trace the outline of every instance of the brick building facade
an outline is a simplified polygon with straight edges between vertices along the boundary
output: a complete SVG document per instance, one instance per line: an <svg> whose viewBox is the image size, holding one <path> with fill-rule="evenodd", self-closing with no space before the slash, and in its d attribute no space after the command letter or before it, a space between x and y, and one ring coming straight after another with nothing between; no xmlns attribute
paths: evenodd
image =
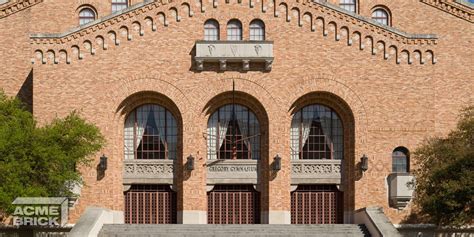
<svg viewBox="0 0 474 237"><path fill-rule="evenodd" d="M352 1L268 0L194 0L126 1L122 11L119 0L113 9L111 0L10 0L0 5L0 56L3 60L0 86L9 95L17 95L29 104L36 118L43 124L77 109L83 117L97 125L107 139L107 145L94 159L94 167L81 168L85 185L71 215L74 222L88 206L100 206L125 212L128 216L163 207L142 204L150 201L154 192L168 195L168 222L189 223L239 223L231 211L254 213L249 223L315 223L310 218L330 218L321 222L351 223L354 210L369 206L381 206L394 223L399 223L410 213L410 206L395 208L391 201L389 176L399 164L409 173L409 153L427 137L446 134L455 126L459 109L473 103L472 75L473 7L468 2L448 0L358 0L350 7ZM102 178L95 167L101 154L108 156L108 166ZM205 24L210 18L219 24L209 25L211 41L205 41ZM361 158L368 157L368 171L362 171ZM146 150L144 137L149 135L152 148ZM393 165L397 155L401 155L403 163ZM223 209L234 219L219 216ZM212 117L222 110L215 124ZM262 24L250 27L256 18ZM240 21L240 27L231 23L232 19ZM222 193L233 197L224 200ZM128 152L127 142L134 145ZM235 115L236 109L245 115ZM302 116L300 124L295 116Z"/></svg>

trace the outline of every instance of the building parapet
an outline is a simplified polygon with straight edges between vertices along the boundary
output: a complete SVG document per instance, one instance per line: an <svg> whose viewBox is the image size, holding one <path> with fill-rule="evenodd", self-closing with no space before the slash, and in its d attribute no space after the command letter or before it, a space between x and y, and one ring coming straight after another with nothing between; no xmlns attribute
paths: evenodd
<svg viewBox="0 0 474 237"><path fill-rule="evenodd" d="M445 12L470 22L473 23L474 21L474 4L471 3L465 0L419 0L422 2Z"/></svg>
<svg viewBox="0 0 474 237"><path fill-rule="evenodd" d="M206 12L206 7L216 8L221 5L201 2L197 5L186 0L180 1L165 0L157 1L148 0L85 25L60 34L32 34L30 38L33 50L32 63L50 64L69 63L78 60L83 60L86 56L104 52L110 47L119 47L122 41L130 41L134 39L138 39L146 33L157 32L158 27L167 27L171 23L180 23L183 17L192 17L196 14ZM261 1L261 10L265 14L271 13L276 17L282 17L287 22L296 22L301 29L320 32L326 37L330 37L337 41L345 41L348 46L355 46L361 50L368 50L373 55L381 54L383 60L394 60L398 64L406 63L411 64L415 63L424 64L429 62L434 65L437 61L434 50L439 39L434 35L427 35L409 34L393 28L381 25L369 19L351 13L327 3L316 3L311 0L301 0L293 1L279 0L275 3L280 7L269 7L267 1ZM259 8L260 4L252 0L251 8ZM272 67L271 60L267 60L265 65L267 70ZM248 61L242 61L245 70ZM301 27L308 24L309 28ZM220 66L226 66L225 62ZM200 65L197 61L198 70ZM293 16L297 20L292 20Z"/></svg>
<svg viewBox="0 0 474 237"><path fill-rule="evenodd" d="M39 3L43 2L43 0L14 0L16 1L8 0L0 0L0 19L8 16L23 10Z"/></svg>

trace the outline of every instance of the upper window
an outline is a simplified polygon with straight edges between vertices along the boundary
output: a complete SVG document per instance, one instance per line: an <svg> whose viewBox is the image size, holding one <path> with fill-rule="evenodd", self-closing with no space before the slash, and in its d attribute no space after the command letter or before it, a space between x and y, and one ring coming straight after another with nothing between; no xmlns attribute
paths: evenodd
<svg viewBox="0 0 474 237"><path fill-rule="evenodd" d="M259 123L254 113L245 106L231 104L222 107L212 114L208 122L208 136L207 140L208 150L208 159L260 159L260 148Z"/></svg>
<svg viewBox="0 0 474 237"><path fill-rule="evenodd" d="M96 16L95 12L90 8L83 8L79 13L79 24L82 25L86 24L95 20Z"/></svg>
<svg viewBox="0 0 474 237"><path fill-rule="evenodd" d="M176 159L177 151L177 147L178 129L175 117L166 109L160 106L159 105L148 105L144 105L133 110L129 115L125 123L124 138L125 159Z"/></svg>
<svg viewBox="0 0 474 237"><path fill-rule="evenodd" d="M372 13L372 19L382 24L386 25L390 25L390 21L389 16L390 18L388 11L385 11L387 10L380 8L376 8Z"/></svg>
<svg viewBox="0 0 474 237"><path fill-rule="evenodd" d="M204 40L211 41L215 41L220 39L220 35L219 24L216 20L210 19L211 20L207 20L204 25Z"/></svg>
<svg viewBox="0 0 474 237"><path fill-rule="evenodd" d="M112 0L112 12L115 12L120 11L128 7L128 0Z"/></svg>
<svg viewBox="0 0 474 237"><path fill-rule="evenodd" d="M292 159L343 159L343 127L340 119L336 112L325 106L316 104L314 105L306 106L293 115L290 132L291 140L291 155Z"/></svg>
<svg viewBox="0 0 474 237"><path fill-rule="evenodd" d="M234 20L230 20L227 25L227 40L233 40L235 41L242 40L242 24L239 20L233 19Z"/></svg>
<svg viewBox="0 0 474 237"><path fill-rule="evenodd" d="M253 20L250 24L250 40L262 41L265 40L265 26L262 20Z"/></svg>
<svg viewBox="0 0 474 237"><path fill-rule="evenodd" d="M409 172L409 151L407 148L403 147L398 147L393 151L392 156L392 172L395 173L405 173Z"/></svg>
<svg viewBox="0 0 474 237"><path fill-rule="evenodd" d="M348 11L352 12L356 12L357 7L356 4L356 0L340 0L340 7Z"/></svg>

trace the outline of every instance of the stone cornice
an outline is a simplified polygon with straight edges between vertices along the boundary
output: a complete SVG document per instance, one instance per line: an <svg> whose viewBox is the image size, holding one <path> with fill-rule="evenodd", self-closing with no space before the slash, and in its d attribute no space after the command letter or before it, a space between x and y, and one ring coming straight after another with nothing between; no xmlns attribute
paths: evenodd
<svg viewBox="0 0 474 237"><path fill-rule="evenodd" d="M396 63L406 62L410 64L417 61L422 65L426 61L436 63L433 50L436 46L438 40L435 35L427 35L409 34L391 27L382 25L372 20L359 16L327 3L317 3L310 0L248 0L250 4L241 5L258 9L263 14L271 14L277 18L282 18L289 24L294 24L300 27L302 31L320 32L325 36L334 37L335 41L345 40L348 46L356 45L362 50L367 49L373 54L382 53L384 60L395 58ZM231 4L244 4L240 2L231 2L227 0L220 6L220 0L202 1L197 4L188 0L167 0L155 1L149 0L108 16L60 34L31 34L31 40L36 58L46 64L50 57L54 63L59 63L58 55L62 52L65 62L83 58L83 52L94 55L98 49L106 50L109 45L119 46L121 38L125 40L132 40L134 34L141 36L146 32L144 28L151 28L151 31L156 31L158 26L166 28L171 21L179 24L182 17L192 17L196 14L205 14L208 9L216 8ZM49 51L49 57L43 54Z"/></svg>
<svg viewBox="0 0 474 237"><path fill-rule="evenodd" d="M12 0L0 5L0 19L8 16L15 13L28 8L39 3L43 2L43 0Z"/></svg>
<svg viewBox="0 0 474 237"><path fill-rule="evenodd" d="M473 23L474 21L474 4L471 3L464 0L419 0L422 2L428 5L432 6L445 12Z"/></svg>

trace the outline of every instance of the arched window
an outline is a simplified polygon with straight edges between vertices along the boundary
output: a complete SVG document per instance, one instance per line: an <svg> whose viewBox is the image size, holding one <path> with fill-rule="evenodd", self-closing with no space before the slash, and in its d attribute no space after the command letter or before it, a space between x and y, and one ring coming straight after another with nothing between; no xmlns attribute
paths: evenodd
<svg viewBox="0 0 474 237"><path fill-rule="evenodd" d="M392 172L395 173L405 173L409 172L409 151L407 148L403 147L398 147L393 151L392 156Z"/></svg>
<svg viewBox="0 0 474 237"><path fill-rule="evenodd" d="M263 21L259 20L253 20L250 24L250 40L262 41L265 40L265 25Z"/></svg>
<svg viewBox="0 0 474 237"><path fill-rule="evenodd" d="M242 25L240 21L236 19L232 19L234 20L230 20L227 25L227 40L231 40L235 41L242 40Z"/></svg>
<svg viewBox="0 0 474 237"><path fill-rule="evenodd" d="M340 0L340 7L348 11L353 12L355 13L357 9L357 6L356 1L358 0Z"/></svg>
<svg viewBox="0 0 474 237"><path fill-rule="evenodd" d="M219 24L216 20L212 19L208 20L207 20L204 25L204 40L211 41L215 41L220 39L220 29Z"/></svg>
<svg viewBox="0 0 474 237"><path fill-rule="evenodd" d="M125 159L176 159L177 151L177 147L178 129L175 117L166 109L158 105L149 104L137 108L131 112L125 122L124 139Z"/></svg>
<svg viewBox="0 0 474 237"><path fill-rule="evenodd" d="M207 140L208 150L208 159L252 159L256 160L260 158L260 129L259 122L254 113L245 106L237 105L225 105L212 114L208 122Z"/></svg>
<svg viewBox="0 0 474 237"><path fill-rule="evenodd" d="M372 19L382 24L386 25L390 25L390 21L389 16L390 18L388 11L382 8L376 8L372 13Z"/></svg>
<svg viewBox="0 0 474 237"><path fill-rule="evenodd" d="M335 159L339 160L343 159L343 153L344 149L343 142L343 127L340 119L336 112L325 106L316 104L307 106L295 113L292 120L290 132L291 140L291 155L292 159Z"/></svg>
<svg viewBox="0 0 474 237"><path fill-rule="evenodd" d="M112 0L112 13L115 12L120 11L128 7L128 0Z"/></svg>
<svg viewBox="0 0 474 237"><path fill-rule="evenodd" d="M94 11L90 8L84 8L80 10L79 15L79 24L82 25L86 24L95 20L96 19L96 15Z"/></svg>

